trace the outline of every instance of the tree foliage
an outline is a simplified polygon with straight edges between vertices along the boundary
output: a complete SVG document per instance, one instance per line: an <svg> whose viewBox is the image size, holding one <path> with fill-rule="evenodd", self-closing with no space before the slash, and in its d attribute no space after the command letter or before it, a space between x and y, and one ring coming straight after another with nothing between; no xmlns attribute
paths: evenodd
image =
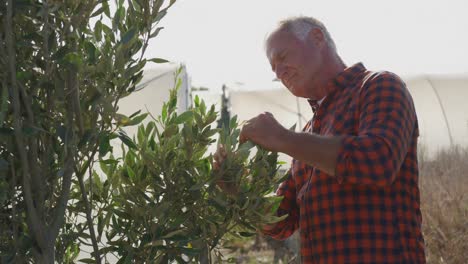
<svg viewBox="0 0 468 264"><path fill-rule="evenodd" d="M122 157L101 160L101 167L105 175L102 182L96 173L93 190L96 203L96 207L100 206L101 212L98 217L98 236L105 235L108 246L101 249L106 252L117 252L121 261L131 260L135 263L168 263L173 260L182 263L198 261L205 263L214 261L213 256L219 262L224 260L220 250L223 238L226 234L238 236L252 236L262 224L275 222L282 219L275 216L281 198L270 196L276 183L282 180L278 173L277 154L258 149L255 155L249 158L250 151L254 146L250 143L238 144L239 129L235 118L231 119L230 124L222 129L214 128L217 115L212 105L209 109L196 97L194 107L178 115L175 108L177 98L173 89L170 100L164 104L161 115L157 119L139 127L135 138L123 144L123 153ZM225 145L227 155L219 170L212 169L212 155L207 152L209 146L215 142L215 135L219 136L218 143ZM229 183L237 192L228 194L218 186L219 182Z"/></svg>
<svg viewBox="0 0 468 264"><path fill-rule="evenodd" d="M81 190L78 207L83 207L88 224L81 227L81 234L87 229L93 243L95 260L100 263L89 198L84 190L84 180L97 155L104 155L110 151L109 138L124 123L118 113L118 101L131 93L142 76L142 70L147 61L143 56L151 38L156 37L161 29L158 24L174 1L154 0L117 0L115 10L110 10L108 0L67 0L63 1L31 0L7 0L0 3L0 182L0 252L1 262L29 262L44 263L63 262L77 254L77 244L73 242L74 237L68 236L65 213L73 184ZM143 117L135 116L128 123L136 124ZM119 137L127 139L123 131ZM164 62L161 58L153 62Z"/></svg>
<svg viewBox="0 0 468 264"><path fill-rule="evenodd" d="M261 224L279 221L274 214L281 198L269 196L275 183L281 180L277 173L276 154L260 149L249 157L253 144L238 144L239 129L235 118L221 128L212 128L219 115L196 97L193 108L177 115L175 89L158 118L140 127L135 138L129 137L122 128L140 124L148 115L139 111L129 116L118 113L118 101L131 94L142 77L146 61L161 63L163 59L145 59L144 54L150 39L156 37L161 30L158 24L175 0L117 0L112 11L107 0L67 0L63 1L29 0L6 0L0 6L0 263L74 263L77 259L82 246L92 247L89 258L79 259L83 263L99 263L114 254L120 263L166 263L173 260L180 262L210 262L213 256L220 260L222 255L219 249L226 234L247 236L253 234ZM212 170L212 156L206 152L217 136L226 149L227 157L219 170ZM228 194L219 188L218 182L227 183L238 192ZM122 154L113 148L113 139L122 142Z"/></svg>

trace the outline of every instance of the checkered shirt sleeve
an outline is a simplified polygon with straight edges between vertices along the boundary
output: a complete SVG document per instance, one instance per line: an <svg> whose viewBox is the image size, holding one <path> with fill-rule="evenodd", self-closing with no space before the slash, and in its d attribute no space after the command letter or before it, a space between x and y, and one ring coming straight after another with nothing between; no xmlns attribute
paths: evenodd
<svg viewBox="0 0 468 264"><path fill-rule="evenodd" d="M287 238L293 234L298 228L299 222L299 208L296 202L296 189L295 182L292 175L291 170L289 170L286 180L282 182L277 190L276 195L284 197L277 212L277 216L282 216L288 214L288 217L284 220L275 224L274 230L264 230L263 233L272 237L278 240L283 240Z"/></svg>
<svg viewBox="0 0 468 264"><path fill-rule="evenodd" d="M360 114L359 134L355 136L345 136L338 156L335 174L339 183L345 182L357 184L384 186L392 184L398 172L407 153L416 122L416 117L412 99L402 80L393 73L382 72L368 81L368 85L362 88L360 96L361 107Z"/></svg>

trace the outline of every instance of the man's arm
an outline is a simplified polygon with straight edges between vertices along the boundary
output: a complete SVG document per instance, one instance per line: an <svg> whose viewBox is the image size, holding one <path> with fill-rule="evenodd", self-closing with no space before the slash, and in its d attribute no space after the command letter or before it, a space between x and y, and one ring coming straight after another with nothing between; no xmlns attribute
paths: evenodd
<svg viewBox="0 0 468 264"><path fill-rule="evenodd" d="M246 122L241 131L240 138L241 142L248 140L260 145L265 148L277 152L283 152L296 159L307 163L331 175L335 175L336 161L341 144L342 136L324 136L303 132L296 132L286 129L277 122L271 113L266 112Z"/></svg>
<svg viewBox="0 0 468 264"><path fill-rule="evenodd" d="M285 132L284 138L279 142L282 142L281 151L296 159L307 163L331 176L335 176L335 171L338 154L342 144L343 136L325 136L304 132L297 133L289 130Z"/></svg>
<svg viewBox="0 0 468 264"><path fill-rule="evenodd" d="M409 150L415 131L417 123L417 118L412 98L403 81L393 73L381 72L370 79L359 95L361 107L360 111L359 132L357 136L348 135L343 138L341 147L338 153L335 172L338 182L347 182L355 184L374 185L383 187L392 184L396 177Z"/></svg>
<svg viewBox="0 0 468 264"><path fill-rule="evenodd" d="M314 134L289 131L280 125L271 114L267 113L262 114L248 121L241 132L240 140L250 140L272 151L284 152L294 158L308 163L332 176L337 177L338 182L345 182L383 186L391 184L400 168L409 147L416 124L416 116L412 99L404 84L396 75L389 73L382 73L372 78L359 96L361 101L359 132L357 136L348 135L336 136L322 136Z"/></svg>

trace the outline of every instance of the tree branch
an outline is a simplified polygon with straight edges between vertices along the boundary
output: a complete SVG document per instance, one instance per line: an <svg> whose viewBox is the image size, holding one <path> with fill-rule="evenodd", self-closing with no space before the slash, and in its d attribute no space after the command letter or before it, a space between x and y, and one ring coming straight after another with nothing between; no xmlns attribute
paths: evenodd
<svg viewBox="0 0 468 264"><path fill-rule="evenodd" d="M87 197L84 183L83 178L84 175L79 175L78 178L80 189L85 206L87 222L93 247L94 255L96 262L97 263L101 263L101 258L99 253L99 249L93 223L92 214L90 203ZM90 175L91 179L92 175Z"/></svg>
<svg viewBox="0 0 468 264"><path fill-rule="evenodd" d="M80 190L85 206L85 211L87 223L90 234L91 239L96 263L101 263L101 256L100 256L98 244L95 232L94 227L92 216L92 211L91 206L86 193L83 177L89 167L90 171L92 166L92 162L100 144L96 143L92 152L90 156L88 156L88 160L85 162L84 167L80 170L77 168L75 168L75 172L77 176L79 183ZM92 184L92 175L90 172L90 184Z"/></svg>
<svg viewBox="0 0 468 264"><path fill-rule="evenodd" d="M11 218L12 216L13 236L13 243L15 250L15 256L13 260L16 260L17 256L17 252L19 252L18 241L18 225L17 221L16 204L16 197L15 199L16 191L16 175L13 158L10 155L9 161L11 168L11 173L12 177L11 181L12 199L12 213Z"/></svg>
<svg viewBox="0 0 468 264"><path fill-rule="evenodd" d="M43 40L43 55L45 62L45 77L49 86L49 83L51 83L51 76L53 76L53 69L50 54L50 48L49 37L51 28L49 21L49 4L47 0L45 0L43 4L44 8L44 17ZM44 108L48 116L54 116L53 112L55 105L55 89L49 88L44 92L47 101ZM51 155L53 148L51 145L54 142L51 136L45 135L43 146L45 151L42 156L42 164L48 164L48 160ZM55 184L51 184L49 191L50 196L44 199L50 199L53 197ZM44 170L49 177L53 177L49 170ZM44 184L48 179L43 180Z"/></svg>
<svg viewBox="0 0 468 264"><path fill-rule="evenodd" d="M39 218L32 198L31 179L30 170L23 136L22 127L21 106L16 78L16 60L15 62L16 53L14 47L14 41L12 21L12 4L13 6L12 0L8 0L7 7L7 13L5 27L7 54L8 63L11 82L10 94L12 98L13 109L14 115L13 122L15 139L19 154L22 167L23 179L23 188L28 216L28 223L34 236L40 247L45 245L46 239L44 232L44 226L43 219Z"/></svg>
<svg viewBox="0 0 468 264"><path fill-rule="evenodd" d="M29 157L28 160L30 164L31 171L30 171L33 184L35 186L33 195L35 198L35 204L38 209L37 211L40 218L44 218L44 213L45 191L44 193L45 186L45 182L41 178L41 171L38 165L38 152L39 154L37 138L33 137L31 139L25 141L29 142L30 149L27 153ZM17 83L17 87L20 93L20 98L22 99L24 108L26 109L27 119L26 123L28 127L33 128L35 127L34 115L31 107L32 103L31 97L28 95L24 86L22 83Z"/></svg>
<svg viewBox="0 0 468 264"><path fill-rule="evenodd" d="M74 113L72 103L69 94L67 103L67 97L65 97L66 101L65 105L67 110L66 113L67 118L65 138L65 162L63 170L62 190L57 202L57 206L54 208L52 217L53 219L50 229L50 233L52 237L56 238L63 224L65 212L69 198L71 186L71 181L74 165L75 164L76 142L74 130L74 124L73 115ZM69 70L67 75L66 86L69 91L75 89L76 89L76 82L77 72L72 72Z"/></svg>

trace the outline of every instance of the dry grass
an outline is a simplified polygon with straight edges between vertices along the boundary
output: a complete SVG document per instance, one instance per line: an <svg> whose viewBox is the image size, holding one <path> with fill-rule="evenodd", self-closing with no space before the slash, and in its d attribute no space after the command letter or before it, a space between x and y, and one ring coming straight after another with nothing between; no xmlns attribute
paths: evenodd
<svg viewBox="0 0 468 264"><path fill-rule="evenodd" d="M464 263L468 263L468 149L456 148L439 152L433 161L425 161L420 155L420 177L421 203L423 218L423 231L425 239L426 249L426 256L428 263L451 263L455 264Z"/></svg>

